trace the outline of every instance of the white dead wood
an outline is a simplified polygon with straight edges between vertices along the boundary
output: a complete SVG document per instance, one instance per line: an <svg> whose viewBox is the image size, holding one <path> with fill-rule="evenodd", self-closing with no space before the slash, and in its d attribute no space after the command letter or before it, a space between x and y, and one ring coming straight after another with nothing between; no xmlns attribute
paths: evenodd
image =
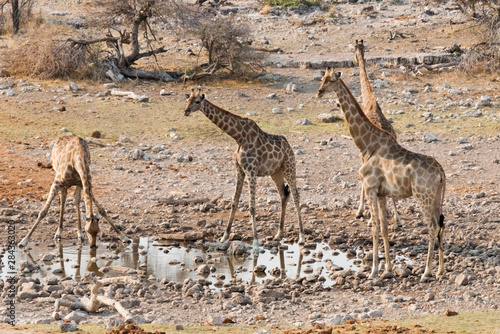
<svg viewBox="0 0 500 334"><path fill-rule="evenodd" d="M60 299L56 300L55 305L55 309L53 316L56 320L60 320L61 316L60 311L61 307L66 307L72 310L80 309L90 313L95 313L103 305L112 307L124 318L126 322L133 322L134 320L133 316L128 311L121 303L111 298L98 294L100 288L105 285L116 283L125 283L129 284L138 283L138 281L128 277L115 277L113 278L107 278L98 280L96 279L92 279L93 284L91 288L91 293L90 298L84 296L81 300L74 296L64 294Z"/></svg>
<svg viewBox="0 0 500 334"><path fill-rule="evenodd" d="M137 100L137 102L144 102L150 99L149 98L147 95L139 95L133 92L129 91L121 91L118 89L113 89L110 91L110 95L124 97L132 99Z"/></svg>

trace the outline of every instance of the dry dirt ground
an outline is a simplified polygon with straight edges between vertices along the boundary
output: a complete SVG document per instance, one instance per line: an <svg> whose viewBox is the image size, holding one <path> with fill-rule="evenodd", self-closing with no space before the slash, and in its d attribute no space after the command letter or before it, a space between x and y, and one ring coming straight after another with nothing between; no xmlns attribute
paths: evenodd
<svg viewBox="0 0 500 334"><path fill-rule="evenodd" d="M390 232L392 255L404 255L412 259L413 266L393 279L371 282L361 276L339 279L336 285L325 287L317 279L308 285L304 282L273 282L275 288L288 297L266 302L256 299L250 305L223 305L240 294L257 297L248 286L232 295L206 293L200 300L170 286L158 288L150 301L133 289L143 304L135 314L147 322L155 320L178 324L199 324L218 314L233 318L240 324L254 324L256 315L263 314L268 324L329 323L335 314L346 313L354 315L380 310L384 318L396 318L434 313L441 314L450 309L461 311L496 311L500 303L500 194L500 126L499 122L500 90L497 73L450 71L424 72L423 76L404 76L398 68L379 64L368 67L380 84L374 91L386 116L392 120L402 147L435 157L445 169L447 185L443 211L446 218L445 249L446 274L443 279L424 284L419 283L427 250L427 229L422 222L420 210L413 198L398 202L403 225ZM91 145L94 192L120 228L131 237L203 230L208 241L221 237L228 218L235 184L235 171L231 159L236 143L199 113L184 118L185 94L191 87L187 84L162 84L136 80L118 89L148 95L151 101L143 103L97 94L109 90L101 83L77 82L78 90L72 92L63 81L41 82L37 80L0 77L0 85L13 83L0 97L0 176L1 222L15 220L17 240L21 239L34 221L50 188L54 171L42 167L49 162L51 142L68 131L87 138L96 129L103 135ZM359 152L349 136L345 122L321 123L317 117L321 113L341 114L333 94L319 100L314 95L321 82L313 79L319 70L287 67L287 61L348 60L353 56L348 44L361 37L371 46L367 57L389 54L403 55L440 50L456 43L469 47L480 41L481 33L465 18L439 7L431 7L436 15L424 15L424 6L384 4L373 18L358 13L365 5L338 5L336 22L313 22L317 14L259 15L256 3L244 1L241 18L257 27L256 40L284 49L284 54L271 55L266 77L259 79L203 82L209 101L241 116L251 117L267 132L285 135L296 152L298 182L308 243L330 241L345 249L367 253L371 250L371 233L366 218L358 220L354 217L360 190L357 172L360 166ZM258 233L260 238L267 239L276 233L279 215L278 195L270 178L261 178L257 186ZM49 320L57 294L44 298L18 299L18 320L25 323ZM233 230L233 239L252 240L246 184ZM32 238L32 242L50 240L55 232L59 209L56 199L47 217ZM285 240L293 243L299 237L293 205L288 203ZM176 57L188 61L182 52L193 45L193 40L172 39L176 47L161 59L167 63ZM63 238L74 237L76 216L70 193L67 206ZM342 68L344 80L356 97L360 94L357 68ZM163 205L163 199L170 198L181 200L219 197L217 204ZM414 38L387 42L388 31L395 29L415 34ZM115 240L113 232L103 225L100 239ZM7 224L0 229L0 241L7 241ZM103 315L92 315L87 322L103 322ZM437 141L425 142L426 133L436 135ZM68 18L82 9L69 6ZM285 86L293 81L297 91L286 91ZM307 118L312 125L301 125L296 121ZM280 108L283 114L273 114L272 108ZM171 94L164 96L158 93L163 89Z"/></svg>

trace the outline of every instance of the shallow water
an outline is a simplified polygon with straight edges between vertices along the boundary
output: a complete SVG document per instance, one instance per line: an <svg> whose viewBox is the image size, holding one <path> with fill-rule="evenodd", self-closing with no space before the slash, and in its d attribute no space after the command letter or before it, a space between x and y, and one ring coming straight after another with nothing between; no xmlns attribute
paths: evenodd
<svg viewBox="0 0 500 334"><path fill-rule="evenodd" d="M211 267L215 267L215 271L210 273L207 279L215 283L217 275L225 275L224 282L228 282L232 278L240 278L248 282L253 281L259 283L266 279L274 278L270 273L271 269L277 268L281 270L274 275L283 278L287 277L291 278L304 277L313 273L320 273L320 268L324 268L321 275L327 280L323 283L327 286L332 284L326 271L326 262L330 261L335 265L347 269L358 271L362 261L358 256L364 256L360 252L352 253L347 253L331 248L327 243L318 243L315 248L307 248L310 253L301 252L301 247L297 244L283 244L283 250L261 247L258 257L252 255L244 257L237 257L221 252L209 252L201 247L195 248L193 244L182 244L178 246L161 245L162 240L154 241L150 238L145 237L134 240L133 244L127 245L113 243L119 247L115 249L108 249L109 243L105 242L99 242L97 251L89 249L89 244L79 246L70 241L39 243L38 245L30 244L31 249L27 252L18 250L16 256L17 267L20 261L28 261L40 266L40 270L31 276L41 278L48 275L55 275L61 277L70 276L77 280L81 280L87 272L93 272L100 276L104 276L103 267L111 268L109 275L116 270L121 271L131 268L147 276L152 275L157 278L181 283L187 278L202 278L194 271L202 264L207 263ZM267 269L264 274L253 275L253 268L258 265L265 265ZM50 262L44 262L39 259L46 254L55 254L55 259ZM0 278L4 279L10 275L4 266L0 271ZM396 256L395 265L403 262L412 263L407 259ZM194 263L192 259L196 256L203 258L203 263ZM179 264L171 264L171 260L177 260ZM2 261L6 264L6 253ZM320 250L323 257L317 257Z"/></svg>

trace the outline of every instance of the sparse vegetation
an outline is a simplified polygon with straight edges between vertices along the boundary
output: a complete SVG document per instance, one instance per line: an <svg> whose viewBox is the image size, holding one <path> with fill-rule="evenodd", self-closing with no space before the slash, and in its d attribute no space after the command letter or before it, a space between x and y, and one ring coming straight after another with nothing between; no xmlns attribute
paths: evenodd
<svg viewBox="0 0 500 334"><path fill-rule="evenodd" d="M319 6L322 4L322 0L262 0L262 2L266 5L272 6L289 7L302 7Z"/></svg>
<svg viewBox="0 0 500 334"><path fill-rule="evenodd" d="M205 20L199 27L196 33L200 39L203 47L208 52L208 65L207 71L214 72L220 69L226 69L231 73L244 73L258 67L260 68L262 56L253 50L248 42L250 37L250 28L246 25L224 17L215 17L217 18Z"/></svg>

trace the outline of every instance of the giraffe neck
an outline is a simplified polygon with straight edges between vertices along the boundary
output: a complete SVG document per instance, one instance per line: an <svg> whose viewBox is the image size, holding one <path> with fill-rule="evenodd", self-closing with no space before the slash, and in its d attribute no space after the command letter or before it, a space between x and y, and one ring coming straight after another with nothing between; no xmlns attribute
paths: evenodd
<svg viewBox="0 0 500 334"><path fill-rule="evenodd" d="M205 116L209 119L222 130L234 139L241 147L244 140L244 130L247 124L250 120L246 118L241 117L231 113L217 106L206 100L202 102L201 110Z"/></svg>
<svg viewBox="0 0 500 334"><path fill-rule="evenodd" d="M346 120L348 124L349 131L356 145L363 156L372 156L381 146L382 141L386 144L387 140L393 141L389 133L374 126L365 115L356 100L343 81L339 78L339 82L336 86L336 92L342 109L345 115Z"/></svg>
<svg viewBox="0 0 500 334"><path fill-rule="evenodd" d="M375 102L376 104L376 100L370 85L366 71L365 65L365 61L364 56L358 55L358 61L360 72L360 80L362 93L363 105L363 109L366 114L370 110L370 106Z"/></svg>

